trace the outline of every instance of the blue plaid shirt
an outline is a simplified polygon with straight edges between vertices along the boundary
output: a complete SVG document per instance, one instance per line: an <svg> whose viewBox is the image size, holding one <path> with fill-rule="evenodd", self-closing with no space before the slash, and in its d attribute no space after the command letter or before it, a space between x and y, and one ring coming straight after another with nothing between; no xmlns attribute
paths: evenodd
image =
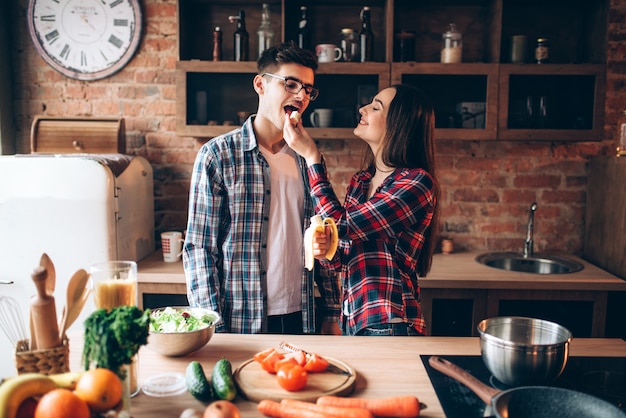
<svg viewBox="0 0 626 418"><path fill-rule="evenodd" d="M213 139L202 146L196 158L191 181L187 233L183 254L184 267L186 276L189 305L210 308L220 313L222 321L216 329L220 332L245 333L267 332L267 279L266 275L268 230L271 189L269 166L259 150L252 126L253 118L249 118L242 127ZM299 254L303 261L301 284L303 323L303 333L315 333L315 312L313 274L304 268L304 254ZM338 320L340 307L338 283L329 274L319 275L318 287L325 300L326 307L325 320ZM312 200L305 198L302 225L303 232L308 226L313 212ZM299 165L304 183L304 190L309 191L306 163L299 157ZM295 254L273 254L270 256L288 258Z"/></svg>

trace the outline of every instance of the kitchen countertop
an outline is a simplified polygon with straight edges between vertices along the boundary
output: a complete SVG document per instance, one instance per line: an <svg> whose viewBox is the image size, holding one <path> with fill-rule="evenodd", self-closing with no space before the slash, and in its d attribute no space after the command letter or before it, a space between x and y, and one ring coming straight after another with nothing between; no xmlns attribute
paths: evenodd
<svg viewBox="0 0 626 418"><path fill-rule="evenodd" d="M159 249L138 262L138 283L148 283L185 284L185 276L182 259L176 262L164 262L162 251Z"/></svg>
<svg viewBox="0 0 626 418"><path fill-rule="evenodd" d="M421 292L420 296L422 311L428 326L434 334L438 334L434 321L439 318L434 312L436 300L471 300L471 308L466 314L471 316L471 325L460 334L456 333L450 335L477 335L476 326L481 319L500 315L500 302L509 300L570 301L592 304L590 329L585 329L585 336L596 337L605 337L608 294L613 291L626 291L626 281L578 257L568 254L556 253L557 255L577 261L584 266L583 270L568 274L537 274L513 272L486 266L475 261L476 256L483 253L476 251L447 254L435 254L430 274L419 280ZM159 249L138 263L138 288L140 305L143 309L144 294L186 294L186 284L182 260L171 264L163 261L161 251ZM449 336L448 330L441 333Z"/></svg>
<svg viewBox="0 0 626 418"><path fill-rule="evenodd" d="M566 274L539 274L512 272L483 265L475 261L475 257L487 251L478 252L463 252L448 254L435 254L431 270L427 276L418 280L421 289L436 288L491 289L519 289L530 290L534 289L557 290L587 290L626 291L626 281L621 279L578 257L572 255L558 253L558 255L581 263L585 267L580 272Z"/></svg>
<svg viewBox="0 0 626 418"><path fill-rule="evenodd" d="M578 257L571 255L563 255L584 265L584 269L578 272L569 274L555 274L547 275L511 272L482 265L475 261L476 256L484 252L460 252L449 254L435 254L431 271L426 277L420 278L419 282L421 289L436 288L495 289L504 288L513 289L599 290L616 291L626 291L626 281L619 278ZM138 263L138 283L186 284L182 261L168 263L163 261L161 252L159 249Z"/></svg>
<svg viewBox="0 0 626 418"><path fill-rule="evenodd" d="M377 398L401 395L413 395L428 406L420 416L436 418L445 416L419 356L420 354L455 355L480 355L479 339L474 337L350 337L309 335L291 336L264 334L247 335L233 334L215 334L209 343L200 350L186 357L172 358L160 356L143 346L139 354L139 385L152 375L165 372L183 372L191 360L201 361L206 374L210 371L217 360L224 355L231 362L234 370L257 352L270 347L277 347L281 341L286 340L305 349L344 361L356 370L357 378L354 396ZM141 392L130 401L133 418L153 417L176 418L186 408L204 409L204 405L187 393L170 397L150 397ZM572 339L570 356L623 356L626 351L626 342L619 339ZM70 335L70 367L72 371L81 370L80 361L82 350L82 333L73 331ZM245 417L262 417L256 410L256 404L239 397L234 401Z"/></svg>

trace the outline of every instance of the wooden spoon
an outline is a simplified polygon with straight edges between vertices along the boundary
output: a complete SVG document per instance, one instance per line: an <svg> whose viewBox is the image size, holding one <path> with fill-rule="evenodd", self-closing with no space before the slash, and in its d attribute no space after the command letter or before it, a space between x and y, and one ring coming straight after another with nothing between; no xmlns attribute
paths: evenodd
<svg viewBox="0 0 626 418"><path fill-rule="evenodd" d="M69 325L69 318L75 305L80 302L80 300L83 296L88 281L89 275L85 270L79 268L69 280L67 289L66 304L63 310L63 314L59 326L59 335L62 340ZM80 308L82 309L82 303Z"/></svg>
<svg viewBox="0 0 626 418"><path fill-rule="evenodd" d="M65 330L69 329L76 319L77 319L90 295L91 291L88 289L84 289L83 293L78 301L76 301L68 311L65 326Z"/></svg>
<svg viewBox="0 0 626 418"><path fill-rule="evenodd" d="M43 253L40 260L40 266L44 267L48 274L46 280L45 288L48 295L52 295L54 293L56 281L56 273L54 265L47 253Z"/></svg>

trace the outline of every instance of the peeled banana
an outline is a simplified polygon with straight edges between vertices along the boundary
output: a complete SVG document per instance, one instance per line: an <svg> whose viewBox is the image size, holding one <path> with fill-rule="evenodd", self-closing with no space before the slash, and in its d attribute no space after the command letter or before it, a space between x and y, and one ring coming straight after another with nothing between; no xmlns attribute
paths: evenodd
<svg viewBox="0 0 626 418"><path fill-rule="evenodd" d="M327 224L331 229L331 242L325 255L325 257L330 261L334 256L338 247L338 231L334 220L330 218L323 219L320 215L315 215L310 218L311 224L309 228L305 231L304 238L305 266L310 272L314 268L313 240L314 232L317 231L324 232Z"/></svg>
<svg viewBox="0 0 626 418"><path fill-rule="evenodd" d="M67 373L55 374L49 376L39 373L27 373L5 380L0 387L0 418L15 418L17 412L19 407L23 401L31 397L42 395L56 388L62 388L73 389L78 379L82 373L68 372Z"/></svg>

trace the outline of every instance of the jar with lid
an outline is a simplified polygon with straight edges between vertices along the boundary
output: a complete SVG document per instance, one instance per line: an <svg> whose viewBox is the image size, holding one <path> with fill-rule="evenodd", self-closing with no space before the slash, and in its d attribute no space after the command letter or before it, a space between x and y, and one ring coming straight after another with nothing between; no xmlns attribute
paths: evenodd
<svg viewBox="0 0 626 418"><path fill-rule="evenodd" d="M622 156L626 156L626 110L623 110L620 115L618 122L617 137L617 142L616 151L618 157Z"/></svg>
<svg viewBox="0 0 626 418"><path fill-rule="evenodd" d="M462 59L462 34L459 32L455 23L450 23L447 31L442 34L442 39L441 62L444 63L460 63Z"/></svg>
<svg viewBox="0 0 626 418"><path fill-rule="evenodd" d="M549 42L547 38L538 38L536 43L535 52L535 62L539 64L545 63L549 63Z"/></svg>
<svg viewBox="0 0 626 418"><path fill-rule="evenodd" d="M358 36L357 32L353 29L349 28L342 28L340 35L340 47L342 51L343 57L343 61L349 62L358 61L359 59Z"/></svg>

